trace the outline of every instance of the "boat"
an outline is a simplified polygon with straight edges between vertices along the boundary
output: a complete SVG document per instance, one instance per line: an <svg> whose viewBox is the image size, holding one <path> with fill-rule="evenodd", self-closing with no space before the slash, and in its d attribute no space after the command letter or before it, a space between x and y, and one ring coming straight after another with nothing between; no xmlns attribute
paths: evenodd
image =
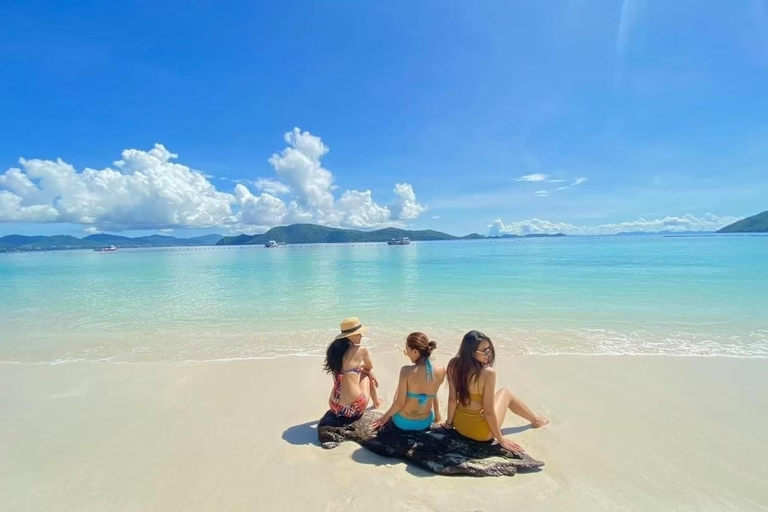
<svg viewBox="0 0 768 512"><path fill-rule="evenodd" d="M278 243L274 240L268 240L270 241L266 242L264 246L267 248L276 248L278 247Z"/></svg>
<svg viewBox="0 0 768 512"><path fill-rule="evenodd" d="M100 247L93 250L96 252L113 252L117 251L117 247L113 245L102 247Z"/></svg>
<svg viewBox="0 0 768 512"><path fill-rule="evenodd" d="M407 245L411 242L409 237L402 237L400 238L394 238L388 241L388 245Z"/></svg>

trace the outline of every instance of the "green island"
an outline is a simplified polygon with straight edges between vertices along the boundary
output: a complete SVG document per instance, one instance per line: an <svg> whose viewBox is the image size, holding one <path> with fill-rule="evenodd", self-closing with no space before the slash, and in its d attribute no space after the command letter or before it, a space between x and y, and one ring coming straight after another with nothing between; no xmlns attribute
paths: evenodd
<svg viewBox="0 0 768 512"><path fill-rule="evenodd" d="M114 246L118 248L142 248L249 245L264 244L272 240L286 244L386 242L393 239L408 238L412 241L435 241L468 240L503 238L533 238L566 236L562 234L540 234L518 235L507 234L497 237L491 237L474 233L464 236L456 236L433 230L408 230L390 227L372 231L334 228L311 224L295 224L291 225L275 227L262 234L229 236L214 234L190 238L183 238L161 235L130 237L108 234L95 234L80 238L69 235L31 236L14 234L0 237L0 253L14 252L97 249L107 246Z"/></svg>
<svg viewBox="0 0 768 512"><path fill-rule="evenodd" d="M718 230L717 233L739 233L762 232L768 232L768 211L763 212L746 218L733 223Z"/></svg>

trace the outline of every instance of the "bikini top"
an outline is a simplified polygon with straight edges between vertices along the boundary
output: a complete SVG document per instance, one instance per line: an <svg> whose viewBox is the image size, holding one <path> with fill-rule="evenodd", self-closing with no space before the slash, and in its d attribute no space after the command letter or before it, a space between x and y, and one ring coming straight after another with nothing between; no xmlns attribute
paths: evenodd
<svg viewBox="0 0 768 512"><path fill-rule="evenodd" d="M483 399L483 395L481 394L473 393L469 393L470 402L478 402L482 404ZM460 409L467 410L466 407L470 404L464 405L460 403L458 405L459 410Z"/></svg>
<svg viewBox="0 0 768 512"><path fill-rule="evenodd" d="M419 406L425 405L428 399L436 398L434 394L414 393L407 390L406 396L409 398L414 398L418 399ZM433 368L431 361L427 358L425 362L426 381L429 382L434 381Z"/></svg>
<svg viewBox="0 0 768 512"><path fill-rule="evenodd" d="M336 374L336 380L340 383L344 375L348 374L349 373L355 373L359 374L362 373L363 368L361 367L357 367L359 368L353 368L345 370L341 370L340 372Z"/></svg>

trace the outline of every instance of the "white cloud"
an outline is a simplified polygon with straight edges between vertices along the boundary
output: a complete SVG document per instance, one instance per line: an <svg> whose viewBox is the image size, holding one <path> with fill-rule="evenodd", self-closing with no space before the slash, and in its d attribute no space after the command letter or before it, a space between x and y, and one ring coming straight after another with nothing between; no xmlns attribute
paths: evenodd
<svg viewBox="0 0 768 512"><path fill-rule="evenodd" d="M391 214L389 208L377 205L372 199L372 195L370 189L362 192L350 190L343 193L336 205L335 214L338 218L334 219L333 224L355 228L361 228L373 226L381 226L387 223L391 218Z"/></svg>
<svg viewBox="0 0 768 512"><path fill-rule="evenodd" d="M321 166L320 160L330 149L322 143L321 139L307 132L301 132L299 128L294 128L291 132L285 134L284 139L290 145L279 154L273 154L269 162L275 169L278 175L288 181L293 187L296 193L297 204L314 212L321 218L334 209L334 198L332 193L333 179L331 172Z"/></svg>
<svg viewBox="0 0 768 512"><path fill-rule="evenodd" d="M672 232L687 231L715 231L740 219L739 217L719 217L709 213L699 217L689 214L680 217L669 216L662 218L647 220L643 218L626 222L605 224L596 226L579 226L564 222L552 222L535 218L516 222L505 223L498 217L489 227L489 235L494 236L505 234L514 234L521 235L537 233L561 233L573 235L601 235L614 234L622 232L655 232L668 231Z"/></svg>
<svg viewBox="0 0 768 512"><path fill-rule="evenodd" d="M586 182L588 178L584 177L579 177L574 180L574 182L569 185L561 186L562 187L557 187L556 190L566 190L566 189L580 185Z"/></svg>
<svg viewBox="0 0 768 512"><path fill-rule="evenodd" d="M415 194L411 185L406 183L399 183L395 185L394 192L397 197L393 210L395 218L402 220L412 220L417 218L428 209L424 206L419 204Z"/></svg>
<svg viewBox="0 0 768 512"><path fill-rule="evenodd" d="M621 10L618 27L615 48L616 61L615 68L615 80L617 84L621 83L625 71L626 59L632 32L639 23L643 6L643 0L623 0Z"/></svg>
<svg viewBox="0 0 768 512"><path fill-rule="evenodd" d="M381 227L415 219L427 209L418 202L410 183L395 184L395 205L391 208L374 203L371 191L345 190L337 201L334 196L334 177L319 161L329 150L318 137L296 128L284 136L288 147L268 159L282 181L262 177L253 181L243 180L260 190L261 194L255 195L239 182L232 193L219 191L203 173L173 161L178 157L158 143L149 151L131 149L123 151L122 158L109 167L99 170L87 168L80 172L62 160L19 160L22 168L12 168L0 175L0 222L62 222L82 224L97 231L116 231L130 229L222 228L229 232L234 229L251 230L298 222L310 222L333 226L364 228ZM284 200L276 196L289 196Z"/></svg>
<svg viewBox="0 0 768 512"><path fill-rule="evenodd" d="M438 215L433 215L431 218L434 220L440 219L440 216Z"/></svg>
<svg viewBox="0 0 768 512"><path fill-rule="evenodd" d="M276 180L265 178L259 178L251 183L259 190L275 196L286 195L291 192L291 188L288 186Z"/></svg>
<svg viewBox="0 0 768 512"><path fill-rule="evenodd" d="M123 229L129 226L136 228L189 227L208 227L218 225L231 216L231 195L220 192L199 172L170 161L177 157L158 144L151 151L123 150L122 159L114 163L115 169L109 168L98 170L87 168L81 172L60 159L56 161L33 159L19 159L22 169L10 169L0 177L0 187L9 189L0 193L0 221L22 220L32 222L65 222L106 226L116 229Z"/></svg>
<svg viewBox="0 0 768 512"><path fill-rule="evenodd" d="M526 182L538 182L547 181L549 175L538 173L533 174L521 176L515 179L515 181Z"/></svg>
<svg viewBox="0 0 768 512"><path fill-rule="evenodd" d="M549 183L561 183L565 181L564 179L552 179L548 174L536 173L534 174L525 175L514 179L514 181L522 182ZM534 192L534 195L545 197L549 195L549 191L545 190L539 190ZM585 178L578 178L574 184L569 186L574 186L581 183L587 179ZM562 186L555 189L556 190L564 190L570 187L568 186Z"/></svg>
<svg viewBox="0 0 768 512"><path fill-rule="evenodd" d="M84 232L89 235L94 234L100 233L101 232L97 227L93 226L89 226L83 229Z"/></svg>

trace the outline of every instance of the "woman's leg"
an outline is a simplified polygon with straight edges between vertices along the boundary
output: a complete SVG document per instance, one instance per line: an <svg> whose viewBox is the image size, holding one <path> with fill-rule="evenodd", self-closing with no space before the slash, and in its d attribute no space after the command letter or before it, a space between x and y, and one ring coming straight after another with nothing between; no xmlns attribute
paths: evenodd
<svg viewBox="0 0 768 512"><path fill-rule="evenodd" d="M549 423L548 419L542 416L535 415L520 399L514 396L508 389L504 388L498 390L494 399L494 408L499 424L499 428L501 428L508 410L532 423L533 428L539 428Z"/></svg>

